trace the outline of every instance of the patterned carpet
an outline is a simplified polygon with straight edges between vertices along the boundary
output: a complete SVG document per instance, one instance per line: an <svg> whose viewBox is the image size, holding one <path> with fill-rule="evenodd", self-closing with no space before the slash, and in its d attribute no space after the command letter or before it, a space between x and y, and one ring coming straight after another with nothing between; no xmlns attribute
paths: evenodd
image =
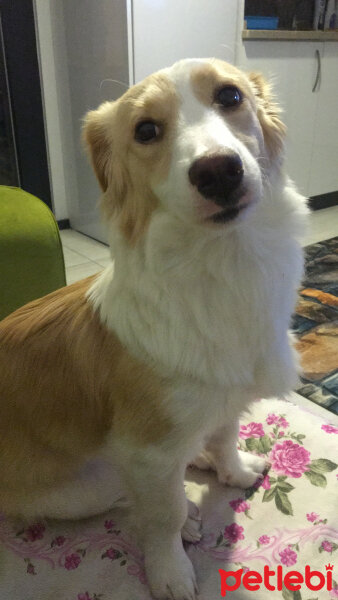
<svg viewBox="0 0 338 600"><path fill-rule="evenodd" d="M338 236L337 237L306 247L306 273L293 321L293 327L298 339L297 347L301 354L301 359L304 375L302 379L303 384L296 392L338 415Z"/></svg>
<svg viewBox="0 0 338 600"><path fill-rule="evenodd" d="M271 469L264 479L245 491L220 484L213 472L187 469L185 485L187 496L198 505L202 521L202 538L198 543L185 543L187 553L194 566L200 591L199 600L222 600L220 571L252 572L252 576L262 575L265 568L270 567L271 585L276 587L276 571L300 573L302 583L306 564L322 575L316 592L310 591L304 582L300 590L292 591L291 585L271 591L261 584L257 596L247 594L241 580L235 579L239 589L226 594L226 600L308 600L333 600L338 598L338 521L337 450L338 428L290 402L270 399L256 402L241 421L239 440L241 451L257 452L271 463ZM0 600L152 600L144 570L143 556L138 542L134 522L127 510L115 509L103 515L76 521L49 521L14 524L0 515ZM334 564L331 593L327 589L325 573L327 563ZM159 547L163 553L168 551L163 538ZM318 585L318 575L310 582Z"/></svg>

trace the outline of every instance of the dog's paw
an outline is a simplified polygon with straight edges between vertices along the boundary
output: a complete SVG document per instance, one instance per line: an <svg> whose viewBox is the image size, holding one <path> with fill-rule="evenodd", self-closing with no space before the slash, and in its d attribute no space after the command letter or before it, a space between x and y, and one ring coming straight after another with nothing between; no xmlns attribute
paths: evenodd
<svg viewBox="0 0 338 600"><path fill-rule="evenodd" d="M252 469L256 474L263 474L263 472L267 470L269 466L269 462L263 457L258 456L250 453L239 450L239 453L241 464Z"/></svg>
<svg viewBox="0 0 338 600"><path fill-rule="evenodd" d="M188 515L183 527L181 533L183 540L193 543L199 542L202 536L201 531L201 520L199 508L194 503L187 499L188 505Z"/></svg>
<svg viewBox="0 0 338 600"><path fill-rule="evenodd" d="M176 551L169 554L164 552L157 556L153 555L153 559L146 558L146 569L147 577L150 589L153 596L156 600L196 600L196 593L198 593L194 570L190 560L182 548L179 552Z"/></svg>
<svg viewBox="0 0 338 600"><path fill-rule="evenodd" d="M262 480L264 476L263 473L268 468L269 464L264 458L241 451L239 451L239 461L229 469L224 469L218 470L218 478L221 483L225 483L233 487L239 487L245 489L253 486L257 481Z"/></svg>

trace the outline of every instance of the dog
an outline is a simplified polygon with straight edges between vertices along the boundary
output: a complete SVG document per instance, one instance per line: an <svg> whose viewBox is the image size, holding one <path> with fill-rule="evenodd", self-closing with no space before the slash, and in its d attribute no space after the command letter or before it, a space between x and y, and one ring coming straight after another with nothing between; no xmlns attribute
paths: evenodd
<svg viewBox="0 0 338 600"><path fill-rule="evenodd" d="M183 548L182 539L199 540L200 532L184 493L184 472L189 463L216 470L219 481L232 486L251 487L266 469L265 459L237 450L238 417L256 398L286 395L298 381L298 361L288 329L303 269L303 255L300 242L307 220L308 206L287 176L283 168L285 129L268 84L259 73L246 73L217 59L181 60L131 88L117 101L105 103L85 116L83 134L102 193L102 209L108 224L113 263L99 275L60 289L19 309L0 323L0 394L1 402L0 441L0 509L10 516L66 518L78 518L106 511L124 499L117 496L110 470L115 464L130 500L136 507L147 578L153 596L158 599L192 600L197 590L193 567Z"/></svg>

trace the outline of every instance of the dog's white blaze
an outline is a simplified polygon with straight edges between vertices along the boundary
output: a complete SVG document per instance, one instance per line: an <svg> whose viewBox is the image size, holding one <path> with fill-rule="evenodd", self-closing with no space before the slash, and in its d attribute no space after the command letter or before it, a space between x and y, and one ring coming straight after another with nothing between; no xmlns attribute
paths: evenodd
<svg viewBox="0 0 338 600"><path fill-rule="evenodd" d="M198 100L192 88L190 78L190 72L183 61L166 70L166 74L175 84L180 102L177 130L173 148L173 155L176 159L172 161L169 176L165 182L154 187L155 191L163 201L169 204L171 209L177 211L180 216L184 213L191 214L196 211L196 206L201 203L196 191L190 184L188 178L188 170L193 161L207 154L220 153L230 150L238 153L242 160L244 168L244 184L248 189L246 201L257 202L261 194L262 188L261 174L257 162L246 147L232 132L221 115L212 108L204 105ZM199 66L206 61L189 61L189 66ZM205 215L210 214L210 207L205 200Z"/></svg>

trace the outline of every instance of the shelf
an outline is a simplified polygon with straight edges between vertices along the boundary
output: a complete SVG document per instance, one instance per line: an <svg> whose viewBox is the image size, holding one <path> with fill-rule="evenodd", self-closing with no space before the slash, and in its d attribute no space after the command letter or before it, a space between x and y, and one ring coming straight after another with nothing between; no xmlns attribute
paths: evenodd
<svg viewBox="0 0 338 600"><path fill-rule="evenodd" d="M338 30L330 31L315 31L311 30L307 31L298 31L276 30L250 30L244 29L242 32L242 39L248 41L252 40L287 41L338 41Z"/></svg>

